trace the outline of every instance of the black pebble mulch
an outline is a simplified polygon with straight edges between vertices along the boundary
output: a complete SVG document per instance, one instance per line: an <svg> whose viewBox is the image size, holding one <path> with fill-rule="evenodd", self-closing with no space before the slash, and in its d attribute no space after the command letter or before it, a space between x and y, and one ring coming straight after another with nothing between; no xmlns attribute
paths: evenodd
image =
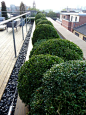
<svg viewBox="0 0 86 115"><path fill-rule="evenodd" d="M13 70L9 79L6 87L0 102L0 115L8 115L9 111L10 108L11 110L11 114L9 115L14 115L16 104L18 95L17 88L18 73L22 65L25 61L28 47L29 41L31 35L33 24L31 24L30 28L27 34L24 42L21 49L17 60L14 66Z"/></svg>

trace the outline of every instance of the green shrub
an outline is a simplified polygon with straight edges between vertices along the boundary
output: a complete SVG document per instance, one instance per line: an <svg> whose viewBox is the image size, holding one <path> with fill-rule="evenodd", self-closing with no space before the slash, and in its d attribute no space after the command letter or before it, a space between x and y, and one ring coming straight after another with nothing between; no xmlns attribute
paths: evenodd
<svg viewBox="0 0 86 115"><path fill-rule="evenodd" d="M33 47L35 47L36 45L36 49L38 45L39 48L39 45L43 42L47 41L47 39L42 39L34 43ZM60 39L59 37L58 39ZM54 39L54 38L53 37L53 39Z"/></svg>
<svg viewBox="0 0 86 115"><path fill-rule="evenodd" d="M41 11L38 11L37 14L42 13Z"/></svg>
<svg viewBox="0 0 86 115"><path fill-rule="evenodd" d="M83 53L81 49L78 47L80 46L78 46L72 42L69 41L64 39L50 39L46 41L43 41L39 44L37 45L39 46L35 45L30 53L30 54L29 58L30 57L33 55L46 54L55 55L60 57L64 60L66 61L69 60L78 60L83 58Z"/></svg>
<svg viewBox="0 0 86 115"><path fill-rule="evenodd" d="M46 20L48 19L46 17L42 17L39 19Z"/></svg>
<svg viewBox="0 0 86 115"><path fill-rule="evenodd" d="M56 29L52 26L48 24L40 24L42 25L38 25L35 30L33 34L32 43L33 44L39 40L44 39L57 38L59 38L59 34L58 36Z"/></svg>
<svg viewBox="0 0 86 115"><path fill-rule="evenodd" d="M29 113L32 115L48 115L50 114L46 114L46 112L44 108L45 104L44 103L44 99L43 94L44 88L42 87L38 87L40 88L36 89L35 93L33 93L33 96L30 101L30 109ZM49 98L49 97L48 96L48 98ZM53 115L54 115L54 114L53 113Z"/></svg>
<svg viewBox="0 0 86 115"><path fill-rule="evenodd" d="M42 13L38 13L35 17L35 21L40 18L44 17L46 16Z"/></svg>
<svg viewBox="0 0 86 115"><path fill-rule="evenodd" d="M41 20L41 21L37 23L37 27L39 24L48 24L52 26L54 25L49 21L47 20Z"/></svg>
<svg viewBox="0 0 86 115"><path fill-rule="evenodd" d="M48 20L44 17L43 17L41 18L40 18L35 21L36 25L42 20Z"/></svg>
<svg viewBox="0 0 86 115"><path fill-rule="evenodd" d="M31 95L34 91L35 89L41 86L41 80L44 72L47 72L45 71L49 69L54 65L52 64L60 63L64 62L62 59L56 56L48 55L39 55L37 56L38 55L34 56L24 63L24 64L21 68L19 72L18 85L18 89L19 95L22 101L27 104L29 103L31 96Z"/></svg>
<svg viewBox="0 0 86 115"><path fill-rule="evenodd" d="M41 115L41 112L43 112L43 114L42 115L85 115L86 113L86 61L70 61L60 64L55 64L50 70L45 73L43 78L42 81L43 83L42 87L38 88L34 94L34 95L31 101L31 115Z"/></svg>

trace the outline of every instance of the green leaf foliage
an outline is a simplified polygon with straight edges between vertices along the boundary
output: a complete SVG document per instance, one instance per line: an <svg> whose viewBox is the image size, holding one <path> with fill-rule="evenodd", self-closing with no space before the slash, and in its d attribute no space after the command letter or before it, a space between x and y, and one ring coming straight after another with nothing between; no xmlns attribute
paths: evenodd
<svg viewBox="0 0 86 115"><path fill-rule="evenodd" d="M31 52L30 51L30 56L28 57L31 57L33 55L46 54L55 55L60 57L64 60L66 61L69 60L78 60L83 58L83 53L81 49L78 47L80 46L78 46L72 42L69 41L64 39L50 39L45 41L43 41L39 44L34 46Z"/></svg>
<svg viewBox="0 0 86 115"><path fill-rule="evenodd" d="M54 25L49 21L47 20L41 20L41 21L37 23L37 27L39 24L48 24L52 26Z"/></svg>
<svg viewBox="0 0 86 115"><path fill-rule="evenodd" d="M49 11L49 13L47 13L47 17L52 17L50 18L54 17L57 17L57 13L53 12L54 11Z"/></svg>
<svg viewBox="0 0 86 115"><path fill-rule="evenodd" d="M42 13L38 13L35 17L35 22L38 18L39 19L46 16Z"/></svg>
<svg viewBox="0 0 86 115"><path fill-rule="evenodd" d="M4 1L3 2L2 0L1 5L2 17L5 17L5 19L8 19L7 10L7 9L6 5Z"/></svg>
<svg viewBox="0 0 86 115"><path fill-rule="evenodd" d="M59 38L59 34L58 36L56 29L52 26L48 24L41 24L37 26L33 34L32 43L33 44L39 40L44 39L58 38Z"/></svg>
<svg viewBox="0 0 86 115"><path fill-rule="evenodd" d="M30 102L31 96L34 91L35 89L36 91L36 88L40 87L42 82L41 80L44 73L45 72L49 69L55 64L61 63L64 62L62 59L56 56L48 55L39 55L37 56L38 55L34 56L24 63L24 64L21 68L19 72L18 85L18 89L19 95L22 101L27 104Z"/></svg>
<svg viewBox="0 0 86 115"><path fill-rule="evenodd" d="M45 73L44 74L42 81L42 86L36 90L30 103L31 107L31 115L84 115L86 114L86 61L68 61L70 62L65 62L60 64L56 64L49 70ZM42 113L43 111L43 114Z"/></svg>
<svg viewBox="0 0 86 115"><path fill-rule="evenodd" d="M44 108L45 104L44 104L43 91L44 91L43 87L40 87L37 89L36 90L33 94L33 96L30 101L30 108L31 108L29 112L30 114L31 115L48 115L50 114L46 114L46 112Z"/></svg>
<svg viewBox="0 0 86 115"><path fill-rule="evenodd" d="M41 17L43 18L40 18L35 21L36 25L41 21L43 20L47 20L46 17Z"/></svg>

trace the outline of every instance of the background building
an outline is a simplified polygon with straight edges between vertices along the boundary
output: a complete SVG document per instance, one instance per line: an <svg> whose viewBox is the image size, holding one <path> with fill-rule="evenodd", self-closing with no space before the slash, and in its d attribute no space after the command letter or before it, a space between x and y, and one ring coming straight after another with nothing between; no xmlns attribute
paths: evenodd
<svg viewBox="0 0 86 115"><path fill-rule="evenodd" d="M85 41L86 41L86 23L78 27L74 28L74 29L73 33Z"/></svg>
<svg viewBox="0 0 86 115"><path fill-rule="evenodd" d="M86 23L86 13L81 13L71 12L67 13L69 12L62 12L60 15L60 19L61 25L70 31L73 32L74 28L75 28L82 25ZM57 22L59 22L58 19Z"/></svg>

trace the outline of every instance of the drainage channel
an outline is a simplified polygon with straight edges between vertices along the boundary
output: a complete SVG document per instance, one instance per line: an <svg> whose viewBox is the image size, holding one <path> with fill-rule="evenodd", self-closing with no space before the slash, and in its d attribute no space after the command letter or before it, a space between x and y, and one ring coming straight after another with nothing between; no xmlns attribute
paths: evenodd
<svg viewBox="0 0 86 115"><path fill-rule="evenodd" d="M28 47L29 41L31 35L33 24L31 24L30 28L27 34L24 42L21 49L17 60L14 66L13 70L9 79L6 87L1 99L0 104L0 115L14 115L16 104L18 95L17 88L18 73L22 65L25 61Z"/></svg>

